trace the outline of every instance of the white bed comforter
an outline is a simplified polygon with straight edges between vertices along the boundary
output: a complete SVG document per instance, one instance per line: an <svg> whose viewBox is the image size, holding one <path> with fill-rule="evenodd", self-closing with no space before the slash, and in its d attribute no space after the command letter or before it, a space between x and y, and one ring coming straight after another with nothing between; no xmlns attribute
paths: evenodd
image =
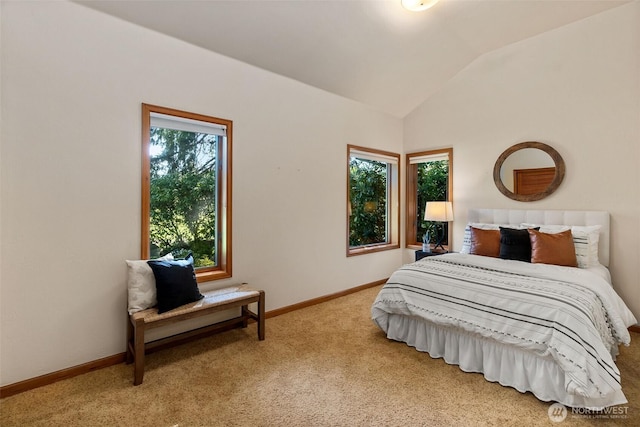
<svg viewBox="0 0 640 427"><path fill-rule="evenodd" d="M601 277L586 270L541 264L533 264L465 254L448 254L425 258L415 263L405 265L394 273L379 293L372 307L373 321L387 333L389 315L398 314L421 318L438 325L453 327L531 352L539 356L553 358L565 374L565 389L567 393L592 398L603 398L621 392L620 373L614 362L620 344L629 345L630 337L626 327L636 323L636 319L610 285Z"/></svg>

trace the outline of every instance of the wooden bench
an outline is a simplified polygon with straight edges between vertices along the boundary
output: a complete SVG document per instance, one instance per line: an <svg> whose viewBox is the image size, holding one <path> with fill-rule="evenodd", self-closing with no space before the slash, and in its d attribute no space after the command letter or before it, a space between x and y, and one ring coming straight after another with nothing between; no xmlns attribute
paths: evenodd
<svg viewBox="0 0 640 427"><path fill-rule="evenodd" d="M145 354L155 349L166 347L214 332L239 327L247 327L249 318L257 321L258 339L263 341L265 337L265 294L263 290L256 290L244 285L240 285L202 293L204 298L196 302L187 304L161 314L157 313L157 307L137 312L128 316L126 363L134 363L134 386L143 383ZM145 331L205 315L241 306L240 315L231 319L145 343ZM247 306L252 303L257 303L257 313L252 312Z"/></svg>

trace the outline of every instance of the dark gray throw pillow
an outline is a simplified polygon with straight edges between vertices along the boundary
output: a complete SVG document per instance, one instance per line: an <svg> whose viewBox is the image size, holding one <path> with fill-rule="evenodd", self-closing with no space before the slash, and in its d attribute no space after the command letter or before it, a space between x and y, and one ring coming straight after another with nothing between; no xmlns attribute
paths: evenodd
<svg viewBox="0 0 640 427"><path fill-rule="evenodd" d="M531 244L529 234L527 229L515 229L503 227L500 227L500 248L499 257L503 259L517 260L520 261L531 262Z"/></svg>
<svg viewBox="0 0 640 427"><path fill-rule="evenodd" d="M183 260L151 260L147 262L154 274L156 284L158 313L162 313L173 309L188 303L197 301L205 297L199 291L193 266L193 257L191 254Z"/></svg>

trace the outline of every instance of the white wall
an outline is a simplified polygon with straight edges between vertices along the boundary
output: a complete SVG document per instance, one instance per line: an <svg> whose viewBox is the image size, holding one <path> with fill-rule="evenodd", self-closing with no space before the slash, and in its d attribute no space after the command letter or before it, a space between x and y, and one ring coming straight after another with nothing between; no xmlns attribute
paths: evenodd
<svg viewBox="0 0 640 427"><path fill-rule="evenodd" d="M402 149L403 122L369 108L129 24L69 2L2 2L1 24L0 237L0 382L2 386L125 351L126 268L123 260L139 256L140 190L140 103L145 102L234 120L233 280L206 286L246 281L266 289L268 311L387 277L401 262L413 259L412 250L401 250L345 258L345 169L347 143L395 151ZM603 209L612 212L612 272L616 288L640 319L640 104L640 4L636 2L482 56L404 120L404 152L454 146L455 247L459 250L467 209L474 207L568 209ZM552 145L565 159L568 174L558 191L548 199L524 204L507 199L493 186L492 167L499 154L513 143L535 139Z"/></svg>
<svg viewBox="0 0 640 427"><path fill-rule="evenodd" d="M125 351L126 268L124 260L139 258L140 210L140 144L142 102L231 119L234 123L233 180L233 280L206 284L204 288L245 281L266 290L268 311L388 277L402 262L402 249L346 259L346 145L353 144L400 152L402 143L402 121L364 106L121 21L71 2L2 2L1 135L1 298L0 383L6 385Z"/></svg>
<svg viewBox="0 0 640 427"><path fill-rule="evenodd" d="M460 249L468 208L491 208L605 210L611 213L611 270L615 288L640 321L640 71L640 2L634 2L482 56L455 77L438 93L405 118L404 152L452 146L454 150L454 248ZM566 163L565 179L557 191L545 200L525 203L510 200L501 194L493 184L492 173L495 160L509 146L522 141L539 141L549 144L561 154ZM406 251L405 262L412 255Z"/></svg>

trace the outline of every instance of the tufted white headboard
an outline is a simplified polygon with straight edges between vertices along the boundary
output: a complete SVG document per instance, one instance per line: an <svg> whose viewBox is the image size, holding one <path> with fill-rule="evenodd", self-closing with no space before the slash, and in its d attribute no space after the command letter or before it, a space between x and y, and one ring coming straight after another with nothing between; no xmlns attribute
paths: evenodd
<svg viewBox="0 0 640 427"><path fill-rule="evenodd" d="M599 240L598 251L600 263L605 266L609 266L610 224L610 217L608 212L604 211L549 210L526 210L504 209L470 209L468 213L468 222L499 224L514 224L529 223L545 225L569 225L582 226L601 225Z"/></svg>

